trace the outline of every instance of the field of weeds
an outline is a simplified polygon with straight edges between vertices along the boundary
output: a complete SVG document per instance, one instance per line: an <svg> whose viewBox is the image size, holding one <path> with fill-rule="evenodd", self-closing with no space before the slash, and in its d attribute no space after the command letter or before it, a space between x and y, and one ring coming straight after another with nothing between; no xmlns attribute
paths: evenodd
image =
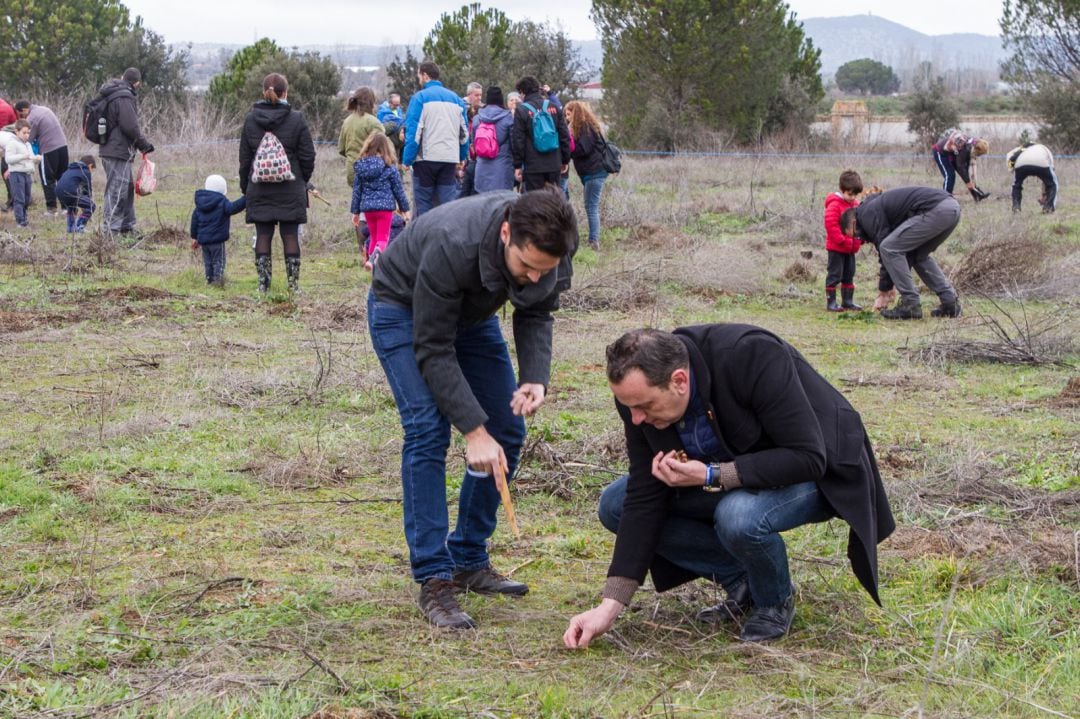
<svg viewBox="0 0 1080 719"><path fill-rule="evenodd" d="M235 146L158 151L159 192L136 203L144 240L125 247L97 235L66 237L61 219L32 214L32 233L0 229L0 717L148 717L377 719L455 717L1076 717L1080 685L1080 384L1076 341L1080 263L1080 168L1063 159L1058 214L1040 216L1030 184L1024 214L1011 214L1004 160L993 158L979 176L993 198L977 206L964 196L962 225L936 256L961 287L964 318L888 324L872 313L825 313L822 199L847 166L883 187L939 182L926 156L633 159L605 191L603 252L580 251L575 285L557 318L551 401L534 419L515 490L520 540L500 526L492 540L495 565L533 588L521 601L465 596L465 609L481 623L476 632L449 635L429 628L416 609L401 527L398 419L366 332L363 300L370 282L357 257L340 159L322 147L315 179L333 207L315 203L305 230L301 296L287 297L279 244L271 296L258 302L248 227L234 219L225 290L207 287L185 234L194 191L209 173L223 173L237 194ZM581 652L561 648L567 618L596 602L613 543L594 517L599 491L625 468L620 429L603 376L603 347L626 329L716 321L755 322L790 340L850 399L866 420L900 527L881 547L882 610L857 587L844 558L847 530L836 521L787 534L797 592L796 624L786 639L764 647L740 644L736 628L696 625L693 614L716 594L704 581L661 596L646 586L611 634ZM875 290L876 258L868 248L859 257L856 300L870 304Z"/></svg>

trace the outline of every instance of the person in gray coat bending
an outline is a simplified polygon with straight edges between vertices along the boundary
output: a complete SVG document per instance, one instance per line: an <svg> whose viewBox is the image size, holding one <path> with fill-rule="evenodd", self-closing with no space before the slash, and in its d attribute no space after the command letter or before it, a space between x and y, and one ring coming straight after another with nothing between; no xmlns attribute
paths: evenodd
<svg viewBox="0 0 1080 719"><path fill-rule="evenodd" d="M957 293L931 255L950 235L960 221L960 206L950 193L940 189L921 187L901 187L868 197L858 206L845 210L840 219L843 234L874 244L878 251L880 263L879 280L879 294L874 306L885 319L921 319L923 315L919 294L910 273L913 268L922 280L940 298L940 306L930 312L934 317L958 317L962 313ZM884 309L899 290L900 302L892 309Z"/></svg>
<svg viewBox="0 0 1080 719"><path fill-rule="evenodd" d="M469 629L477 626L456 600L457 591L522 596L529 587L492 569L486 543L495 530L501 483L513 475L525 436L524 416L531 415L543 405L550 379L553 317L561 292L569 287L578 234L574 210L558 191L539 191L520 196L510 192L484 193L439 206L415 219L381 256L374 268L367 314L372 344L390 384L405 434L402 452L403 518L413 577L420 586L419 605L427 621L440 628ZM467 470L460 486L457 528L450 534L446 496L446 460L453 425L465 437ZM516 377L496 313L508 300L513 307L512 320L519 371Z"/></svg>

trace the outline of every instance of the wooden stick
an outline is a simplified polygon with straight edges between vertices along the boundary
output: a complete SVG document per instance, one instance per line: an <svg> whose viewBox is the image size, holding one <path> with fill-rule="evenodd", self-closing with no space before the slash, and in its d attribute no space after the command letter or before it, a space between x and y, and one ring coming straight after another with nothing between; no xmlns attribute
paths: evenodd
<svg viewBox="0 0 1080 719"><path fill-rule="evenodd" d="M516 521L513 503L510 494L505 472L505 468L500 464L496 464L495 479L499 489L502 502L505 508L507 516L510 526L515 538L520 538L521 534Z"/></svg>
<svg viewBox="0 0 1080 719"><path fill-rule="evenodd" d="M309 190L309 194L317 199L321 201L328 206L332 206L330 202L321 196L320 192Z"/></svg>

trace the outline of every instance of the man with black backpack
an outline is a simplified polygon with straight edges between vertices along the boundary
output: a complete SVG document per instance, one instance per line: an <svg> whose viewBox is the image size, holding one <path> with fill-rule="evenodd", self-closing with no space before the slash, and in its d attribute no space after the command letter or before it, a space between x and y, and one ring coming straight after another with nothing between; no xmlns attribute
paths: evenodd
<svg viewBox="0 0 1080 719"><path fill-rule="evenodd" d="M516 179L522 182L524 192L543 188L546 183L560 187L560 176L567 171L570 160L569 135L564 115L560 107L552 102L542 94L540 85L536 77L526 76L517 81L516 89L524 99L516 108L511 142Z"/></svg>
<svg viewBox="0 0 1080 719"><path fill-rule="evenodd" d="M132 166L137 151L144 154L154 152L154 147L143 135L139 126L136 92L141 84L141 72L135 68L127 68L121 77L107 81L100 89L99 96L89 105L83 133L91 140L101 145L99 153L106 175L106 184L103 208L104 225L107 232L115 234L131 234L135 232L136 218L134 208L135 189ZM101 108L96 117L91 117L90 107L96 104Z"/></svg>

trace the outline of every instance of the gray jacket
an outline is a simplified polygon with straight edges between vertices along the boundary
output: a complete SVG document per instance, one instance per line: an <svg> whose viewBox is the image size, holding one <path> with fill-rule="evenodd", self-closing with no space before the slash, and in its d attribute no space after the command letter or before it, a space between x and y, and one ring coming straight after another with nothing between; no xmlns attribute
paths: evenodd
<svg viewBox="0 0 1080 719"><path fill-rule="evenodd" d="M31 104L29 113L26 119L30 123L31 129L30 141L38 140L39 145L39 151L42 155L67 146L67 140L57 116L48 107Z"/></svg>
<svg viewBox="0 0 1080 719"><path fill-rule="evenodd" d="M146 153L154 147L143 135L139 126L136 96L131 84L121 79L111 79L101 87L100 92L110 98L105 114L108 127L108 139L100 148L99 153L100 157L132 162L136 154L135 150Z"/></svg>
<svg viewBox="0 0 1080 719"><path fill-rule="evenodd" d="M924 214L946 200L951 199L952 195L942 189L917 186L895 188L867 197L856 209L857 226L859 239L877 245L882 241L896 228L913 216Z"/></svg>
<svg viewBox="0 0 1080 719"><path fill-rule="evenodd" d="M457 361L454 346L459 327L473 326L493 316L508 299L513 306L513 330L521 383L549 384L552 344L553 310L559 309L559 293L570 286L572 271L571 256L564 257L559 266L535 284L518 286L507 270L500 234L501 224L520 195L510 192L489 192L437 207L411 222L379 258L371 285L376 300L413 309L413 343L418 366L442 414L464 434L483 424L488 418L470 388Z"/></svg>

